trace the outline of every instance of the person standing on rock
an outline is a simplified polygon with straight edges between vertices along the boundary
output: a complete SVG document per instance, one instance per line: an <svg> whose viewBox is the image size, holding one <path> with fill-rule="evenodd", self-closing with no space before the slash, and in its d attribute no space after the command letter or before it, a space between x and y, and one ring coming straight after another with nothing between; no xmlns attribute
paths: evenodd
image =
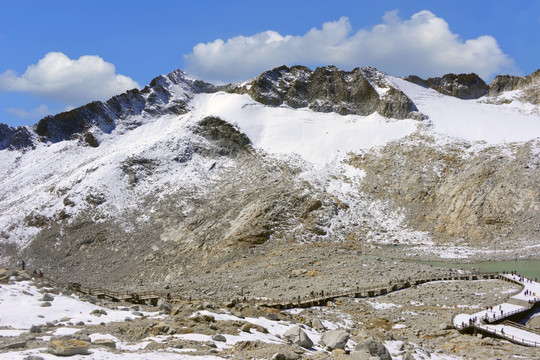
<svg viewBox="0 0 540 360"><path fill-rule="evenodd" d="M21 269L24 270L25 270L25 261L23 260L20 261Z"/></svg>

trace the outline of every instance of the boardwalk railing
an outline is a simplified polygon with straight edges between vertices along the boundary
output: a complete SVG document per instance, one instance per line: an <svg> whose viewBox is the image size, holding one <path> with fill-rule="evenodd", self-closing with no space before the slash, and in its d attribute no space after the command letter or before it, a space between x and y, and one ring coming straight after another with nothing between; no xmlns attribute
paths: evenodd
<svg viewBox="0 0 540 360"><path fill-rule="evenodd" d="M530 303L528 307L522 307L522 308L507 312L497 314L495 311L492 317L491 317L487 315L481 320L483 320L488 323L492 323L519 313L521 313L530 310L533 305L531 304Z"/></svg>
<svg viewBox="0 0 540 360"><path fill-rule="evenodd" d="M517 323L508 320L501 323L504 325L515 327L520 329L540 335L540 330Z"/></svg>
<svg viewBox="0 0 540 360"><path fill-rule="evenodd" d="M533 341L520 337L513 335L508 334L503 332L494 330L489 328L485 325L481 326L478 326L478 328L485 332L489 333L498 337L500 337L511 341L515 343L527 346L538 347L540 347L540 342Z"/></svg>

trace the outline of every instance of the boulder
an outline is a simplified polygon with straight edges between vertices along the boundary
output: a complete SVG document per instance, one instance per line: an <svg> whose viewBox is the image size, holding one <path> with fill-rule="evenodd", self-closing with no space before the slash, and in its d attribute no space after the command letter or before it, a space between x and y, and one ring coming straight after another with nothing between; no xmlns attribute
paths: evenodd
<svg viewBox="0 0 540 360"><path fill-rule="evenodd" d="M373 356L378 356L382 360L393 360L387 348L380 342L373 339L369 339L364 341L357 344L354 351L367 351Z"/></svg>
<svg viewBox="0 0 540 360"><path fill-rule="evenodd" d="M366 350L362 350L362 351L352 351L349 357L350 360L370 360L374 357Z"/></svg>
<svg viewBox="0 0 540 360"><path fill-rule="evenodd" d="M49 293L45 293L42 298L42 299L40 300L49 302L54 300L54 297Z"/></svg>
<svg viewBox="0 0 540 360"><path fill-rule="evenodd" d="M29 355L24 358L24 360L46 360L43 357L35 355Z"/></svg>
<svg viewBox="0 0 540 360"><path fill-rule="evenodd" d="M212 336L212 340L215 341L222 342L226 342L226 340L225 336L219 334L215 334L217 335Z"/></svg>
<svg viewBox="0 0 540 360"><path fill-rule="evenodd" d="M172 304L165 300L160 298L158 301L157 305L158 309L167 313L170 314L173 308Z"/></svg>
<svg viewBox="0 0 540 360"><path fill-rule="evenodd" d="M157 351L161 350L166 349L169 345L165 343L158 343L154 341L152 341L146 345L144 349L148 351Z"/></svg>
<svg viewBox="0 0 540 360"><path fill-rule="evenodd" d="M321 340L324 345L331 350L338 349L344 349L349 339L349 333L344 330L331 330L327 331L322 335Z"/></svg>
<svg viewBox="0 0 540 360"><path fill-rule="evenodd" d="M310 348L313 346L313 342L308 336L301 328L296 326L288 330L283 336L284 339L289 342L293 344L296 344L304 348Z"/></svg>
<svg viewBox="0 0 540 360"><path fill-rule="evenodd" d="M151 329L151 333L155 335L165 334L169 332L170 328L169 324L164 322L162 322L155 324Z"/></svg>
<svg viewBox="0 0 540 360"><path fill-rule="evenodd" d="M14 342L4 345L0 346L0 350L9 350L16 349L25 348L27 344L26 341L17 341L19 342Z"/></svg>
<svg viewBox="0 0 540 360"><path fill-rule="evenodd" d="M88 354L89 343L79 340L55 340L50 342L48 348L48 352L54 355L63 356L84 355Z"/></svg>
<svg viewBox="0 0 540 360"><path fill-rule="evenodd" d="M246 332L250 332L251 329L255 329L255 330L265 334L268 333L268 330L264 327L260 325L256 324L251 324L253 323L245 322L240 328L241 331Z"/></svg>
<svg viewBox="0 0 540 360"><path fill-rule="evenodd" d="M326 330L326 327L325 327L320 319L316 318L317 319L312 320L311 325L314 329L319 330L319 331Z"/></svg>
<svg viewBox="0 0 540 360"><path fill-rule="evenodd" d="M442 323L439 325L439 329L442 330L449 330L453 328L449 323Z"/></svg>
<svg viewBox="0 0 540 360"><path fill-rule="evenodd" d="M116 347L116 343L111 339L99 339L92 342L92 344L96 346L105 347L113 349L117 348Z"/></svg>
<svg viewBox="0 0 540 360"><path fill-rule="evenodd" d="M175 306L171 308L170 315L172 316L176 316L180 314L181 314L182 310L182 306Z"/></svg>
<svg viewBox="0 0 540 360"><path fill-rule="evenodd" d="M101 309L96 309L94 310L89 314L99 317L102 315L107 315L107 312L105 310Z"/></svg>
<svg viewBox="0 0 540 360"><path fill-rule="evenodd" d="M19 273L17 277L17 281L28 281L32 280L32 276L25 271L23 271Z"/></svg>
<svg viewBox="0 0 540 360"><path fill-rule="evenodd" d="M42 331L41 327L37 325L32 325L29 330L31 334L32 333L41 333Z"/></svg>

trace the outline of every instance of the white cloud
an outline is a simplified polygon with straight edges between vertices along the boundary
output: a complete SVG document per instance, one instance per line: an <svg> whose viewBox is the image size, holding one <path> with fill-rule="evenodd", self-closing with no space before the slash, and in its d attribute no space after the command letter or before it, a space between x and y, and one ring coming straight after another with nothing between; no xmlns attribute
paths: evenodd
<svg viewBox="0 0 540 360"><path fill-rule="evenodd" d="M5 111L19 118L24 119L28 119L41 118L52 113L50 109L45 105L41 105L29 111L25 109L19 108L9 108L5 109Z"/></svg>
<svg viewBox="0 0 540 360"><path fill-rule="evenodd" d="M105 61L101 57L93 55L85 55L76 60L71 59L61 52L49 52L36 64L28 66L26 72L19 77L14 71L9 70L0 75L0 92L27 92L33 95L50 100L58 101L64 104L74 106L81 105L94 100L105 100L114 95L139 86L136 82L127 76L116 74L114 65Z"/></svg>
<svg viewBox="0 0 540 360"><path fill-rule="evenodd" d="M189 55L185 55L186 71L203 79L213 81L236 81L245 80L273 67L285 64L320 65L334 65L346 69L362 66L370 65L394 75L440 76L448 72L461 73L474 72L487 79L494 74L506 70L516 71L514 61L500 49L495 38L486 35L473 39L462 40L458 35L451 32L447 21L424 9L405 21L399 18L396 11L386 12L382 23L368 30L364 29L354 32L348 18L343 17L337 21L324 23L321 29L313 28L302 36L282 35L274 31L267 31L250 36L237 36L224 41L220 39L207 43L198 43Z"/></svg>

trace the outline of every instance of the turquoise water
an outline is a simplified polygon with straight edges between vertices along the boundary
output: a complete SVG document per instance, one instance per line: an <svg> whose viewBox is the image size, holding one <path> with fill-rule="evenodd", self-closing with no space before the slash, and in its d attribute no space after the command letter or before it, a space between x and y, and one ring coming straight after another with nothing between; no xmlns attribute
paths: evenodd
<svg viewBox="0 0 540 360"><path fill-rule="evenodd" d="M540 260L509 260L507 261L491 261L475 263L465 263L461 264L457 263L452 263L428 261L420 261L423 263L430 264L435 266L455 268L470 269L474 268L482 272L490 272L515 271L522 275L532 279L536 278L540 279Z"/></svg>

